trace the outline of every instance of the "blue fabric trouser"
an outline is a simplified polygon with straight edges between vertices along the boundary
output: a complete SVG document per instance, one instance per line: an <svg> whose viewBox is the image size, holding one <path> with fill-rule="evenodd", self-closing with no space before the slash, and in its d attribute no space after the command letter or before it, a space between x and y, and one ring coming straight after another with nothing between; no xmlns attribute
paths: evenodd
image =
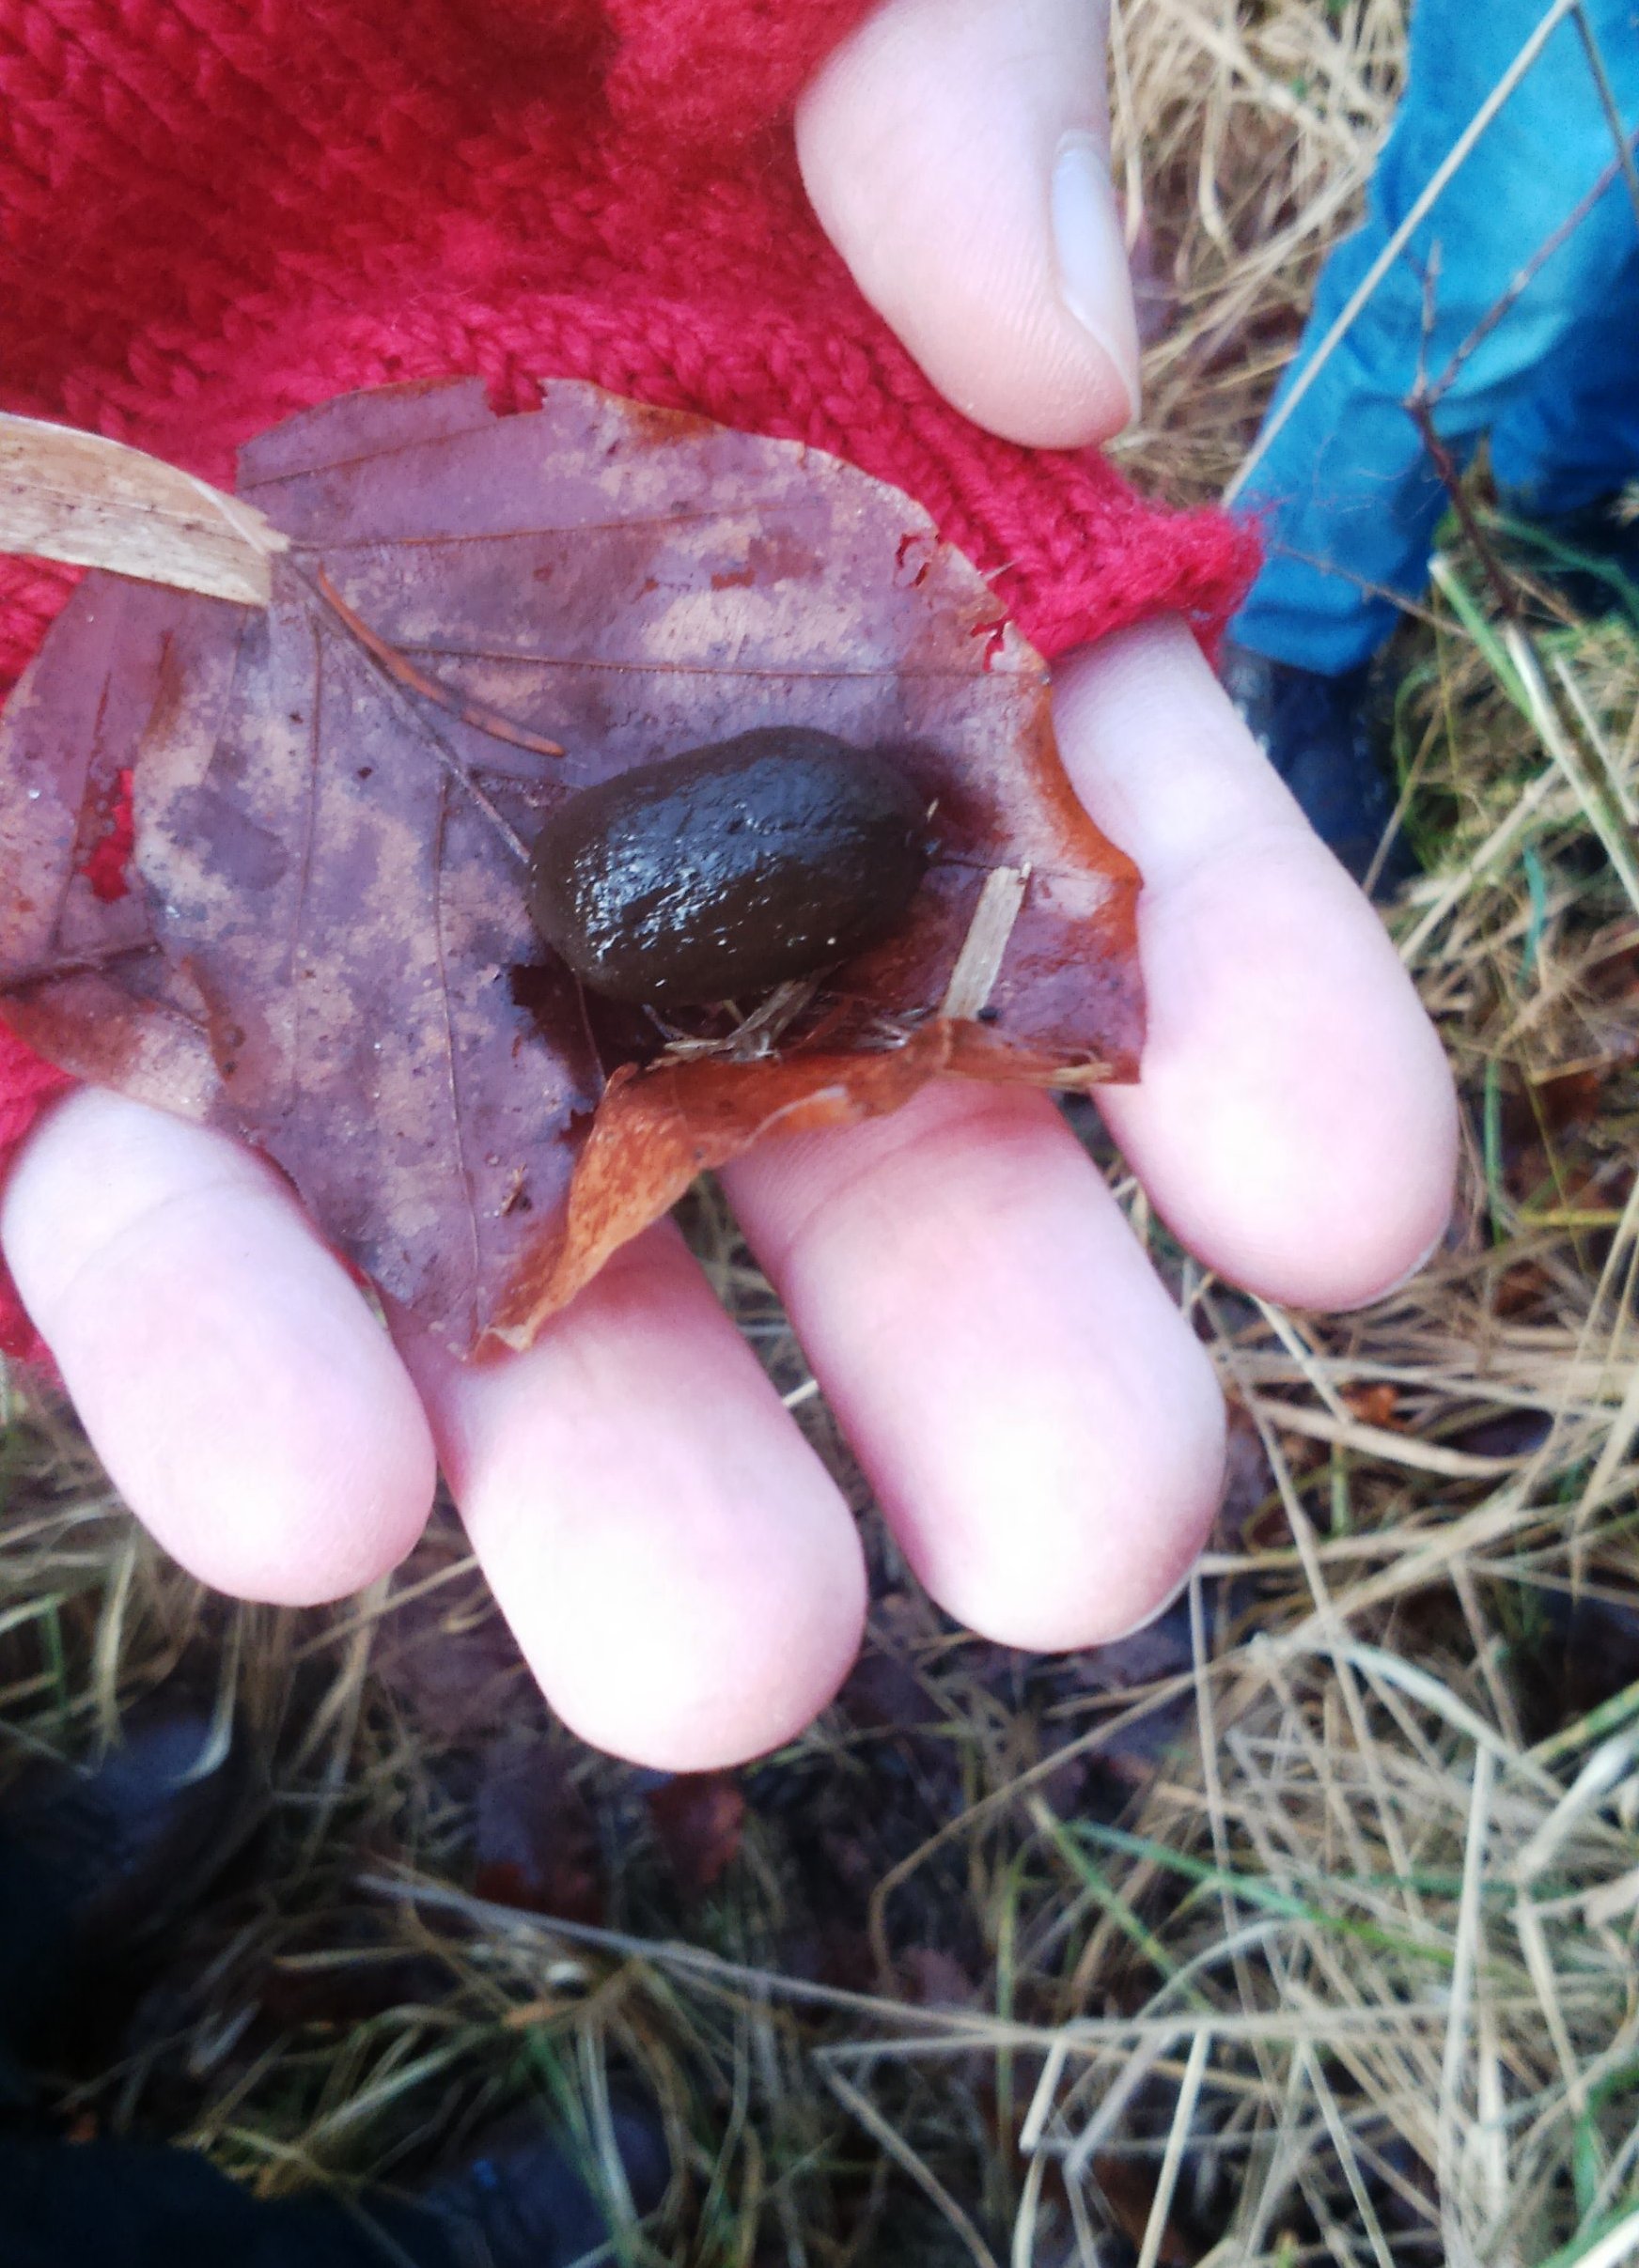
<svg viewBox="0 0 1639 2268"><path fill-rule="evenodd" d="M1429 272L1432 325L1422 355L1431 382L1513 278L1611 165L1616 148L1579 33L1570 20L1561 22L1276 436L1239 501L1262 520L1268 560L1230 633L1245 646L1329 676L1363 663L1394 629L1397 609L1382 592L1418 594L1445 496L1405 403L1417 380ZM1467 361L1436 412L1434 424L1459 466L1488 434L1497 486L1523 517L1571 512L1639 478L1639 223L1627 184L1619 177ZM1374 175L1365 224L1327 259L1300 350L1276 398L1277 407L1391 236L1548 8L1548 0L1415 0L1407 90ZM1584 0L1626 131L1639 127L1639 0Z"/></svg>

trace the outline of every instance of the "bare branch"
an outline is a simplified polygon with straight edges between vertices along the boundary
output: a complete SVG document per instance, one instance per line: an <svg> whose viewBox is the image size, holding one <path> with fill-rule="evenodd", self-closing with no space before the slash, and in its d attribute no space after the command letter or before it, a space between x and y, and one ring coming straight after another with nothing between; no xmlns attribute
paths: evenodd
<svg viewBox="0 0 1639 2268"><path fill-rule="evenodd" d="M1432 408L1447 392L1466 362L1512 308L1545 264L1580 225L1612 186L1622 167L1615 161L1607 166L1579 204L1539 245L1475 326L1461 342L1425 398ZM1631 168L1631 153L1624 143L1624 155ZM1639 133L1632 140L1639 146Z"/></svg>
<svg viewBox="0 0 1639 2268"><path fill-rule="evenodd" d="M1434 303L1440 271L1439 247L1436 243L1425 273L1422 321L1416 378L1413 392L1403 405L1416 427L1429 458L1470 542L1478 557L1502 612L1507 620L1517 619L1521 610L1514 587L1471 505L1463 489L1459 470L1434 425L1431 399L1427 381L1427 348L1434 327Z"/></svg>

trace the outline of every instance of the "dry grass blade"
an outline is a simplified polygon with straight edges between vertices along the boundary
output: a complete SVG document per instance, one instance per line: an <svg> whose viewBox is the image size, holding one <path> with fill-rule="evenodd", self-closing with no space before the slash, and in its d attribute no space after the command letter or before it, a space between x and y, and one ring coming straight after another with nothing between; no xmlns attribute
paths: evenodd
<svg viewBox="0 0 1639 2268"><path fill-rule="evenodd" d="M257 510L164 461L98 435L0 412L0 548L106 569L254 607L266 607L271 597L268 559L287 548L287 540Z"/></svg>
<svg viewBox="0 0 1639 2268"><path fill-rule="evenodd" d="M1555 711L1534 650L1519 624L1504 625L1503 638L1524 689L1532 719L1544 743L1564 772L1586 817L1621 880L1635 912L1639 912L1639 865L1624 817L1609 808L1599 782L1592 776Z"/></svg>
<svg viewBox="0 0 1639 2268"><path fill-rule="evenodd" d="M827 2065L824 2072L826 2083L851 2114L878 2140L895 2161L927 2195L955 2232L977 2268L998 2268L993 2255L968 2215L924 2162L860 2089L834 2068Z"/></svg>
<svg viewBox="0 0 1639 2268"><path fill-rule="evenodd" d="M1167 2230L1167 2225L1212 2043L1210 2031L1203 2030L1195 2034L1179 2088L1177 2101L1157 2182L1155 2193L1139 2254L1138 2268L1156 2268Z"/></svg>
<svg viewBox="0 0 1639 2268"><path fill-rule="evenodd" d="M997 867L987 875L940 1008L941 1016L956 1020L978 1017L989 1002L1028 886L1029 867Z"/></svg>

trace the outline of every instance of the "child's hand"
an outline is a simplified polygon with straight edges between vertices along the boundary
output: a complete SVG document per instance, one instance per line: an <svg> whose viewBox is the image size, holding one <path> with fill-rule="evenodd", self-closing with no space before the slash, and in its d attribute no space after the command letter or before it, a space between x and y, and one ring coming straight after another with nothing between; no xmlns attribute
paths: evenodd
<svg viewBox="0 0 1639 2268"><path fill-rule="evenodd" d="M180 1560L221 1589L294 1603L344 1594L398 1561L427 1517L436 1444L496 1593L551 1700L587 1739L655 1764L699 1768L745 1757L794 1732L828 1700L854 1655L865 1592L851 1514L669 1227L630 1245L527 1356L463 1371L406 1328L396 1352L274 1173L224 1139L93 1091L64 1102L26 1144L0 1206L5 1253L117 1485ZM946 1081L885 1121L759 1148L724 1177L884 1510L934 1595L980 1631L1021 1646L1096 1643L1146 1619L1183 1577L1212 1516L1220 1483L1223 1418L1210 1364L1130 1236L1100 1176L1042 1096ZM1273 1298L1319 1307L1366 1301L1409 1271L1441 1235L1451 1197L1456 1114L1444 1060L1375 915L1309 831L1179 625L1159 623L1071 657L1057 673L1063 757L1095 818L1140 863L1150 1028L1142 1085L1108 1093L1105 1113L1160 1214L1208 1265ZM1054 155L1100 139L1101 77L1086 0L891 0L825 69L800 108L799 145L814 200L865 287L948 395L979 419L1025 442L1066 443L1111 434L1127 416L1134 351L1116 231L1085 169L1059 191L1084 248L1067 298L1052 245Z"/></svg>

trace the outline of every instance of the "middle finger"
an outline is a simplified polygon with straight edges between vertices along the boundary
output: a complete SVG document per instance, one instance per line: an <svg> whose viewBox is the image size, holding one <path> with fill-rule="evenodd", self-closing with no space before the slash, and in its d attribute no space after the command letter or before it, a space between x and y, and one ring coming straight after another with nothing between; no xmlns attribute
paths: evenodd
<svg viewBox="0 0 1639 2268"><path fill-rule="evenodd" d="M1181 1580L1214 1515L1222 1478L1224 1418L1211 1366L1136 1244L1100 1174L1046 1096L947 1080L885 1120L759 1145L726 1171L725 1181L750 1242L781 1294L813 1365L918 1576L948 1611L1000 1642L1050 1651L1100 1642L1145 1622Z"/></svg>

